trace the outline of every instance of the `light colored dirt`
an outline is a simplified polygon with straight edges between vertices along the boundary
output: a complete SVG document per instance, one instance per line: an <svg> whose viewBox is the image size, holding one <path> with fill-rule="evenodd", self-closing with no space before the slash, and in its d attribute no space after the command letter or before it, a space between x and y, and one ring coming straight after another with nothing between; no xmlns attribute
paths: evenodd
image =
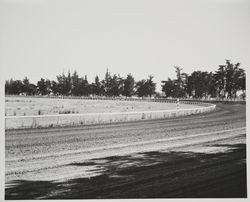
<svg viewBox="0 0 250 202"><path fill-rule="evenodd" d="M58 180L74 178L85 176L86 177L90 177L97 174L88 171L93 169L93 167L74 169L74 173L69 171L72 170L72 166L66 166L75 163L81 163L94 158L102 158L119 155L125 155L133 153L155 151L180 151L184 152L189 151L196 151L203 153L212 152L214 153L223 151L227 151L228 147L214 147L208 146L210 142L214 143L220 141L226 141L232 144L236 141L240 141L245 143L245 127L241 128L198 134L191 134L184 136L170 137L161 139L146 141L140 141L131 143L110 145L88 149L65 151L55 153L39 154L35 154L31 156L8 159L6 166L7 170L6 175L9 176L15 174L14 180L18 180L21 175L23 179L30 180L36 179L37 180Z"/></svg>
<svg viewBox="0 0 250 202"><path fill-rule="evenodd" d="M208 114L203 114L164 120L152 120L137 122L110 124L104 125L43 129L16 130L6 131L5 137L6 173L6 179L7 195L14 198L23 197L27 191L21 186L29 188L29 184L25 185L25 182L30 183L43 181L50 182L49 186L58 183L64 188L56 187L52 189L39 183L33 186L40 190L48 189L48 192L30 196L32 199L59 198L103 198L145 196L149 193L157 194L159 190L167 189L185 184L189 187L188 183L193 177L187 173L192 171L197 180L201 179L205 181L199 184L208 184L212 172L216 181L224 179L225 175L234 176L233 172L240 173L238 165L244 161L244 151L229 155L237 145L245 145L246 137L245 124L245 105L223 105L219 104L216 111ZM185 174L178 174L175 178L174 172L185 170ZM160 183L160 178L174 175ZM156 151L168 158L163 158L157 155ZM200 162L192 166L192 161L196 162L197 158ZM161 183L168 183L172 181L169 185L162 186ZM183 159L178 163L174 163L178 158ZM182 194L174 190L171 194ZM130 188L138 189L135 194ZM158 196L165 196L164 193L160 192ZM22 180L20 187L16 182ZM231 164L221 164L225 161ZM178 175L178 181L173 181ZM194 160L186 162L189 158ZM125 175L122 170L129 173ZM182 187L177 190L187 189ZM158 167L163 163L164 167ZM198 168L204 166L204 170ZM135 169L141 169L138 173ZM138 188L143 189L141 193ZM211 187L204 190L211 190ZM108 190L103 192L100 190Z"/></svg>

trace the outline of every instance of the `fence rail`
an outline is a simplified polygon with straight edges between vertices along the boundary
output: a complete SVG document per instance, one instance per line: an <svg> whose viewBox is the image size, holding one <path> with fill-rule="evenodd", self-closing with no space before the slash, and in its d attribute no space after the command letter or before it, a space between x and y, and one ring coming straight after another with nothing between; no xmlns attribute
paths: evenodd
<svg viewBox="0 0 250 202"><path fill-rule="evenodd" d="M5 129L35 128L44 127L66 126L83 125L110 123L116 122L135 121L150 119L160 119L173 117L184 116L194 114L210 112L216 109L216 105L214 104L206 103L202 102L188 101L183 100L179 103L186 104L190 104L194 105L203 106L198 108L182 109L169 110L149 111L127 112L100 113L71 114L46 115L26 116L5 116ZM133 101L143 101L160 102L175 103L178 101L171 99L137 99L132 98L124 100ZM87 99L85 96L79 99ZM116 101L118 99L112 98ZM54 96L49 98L55 98ZM71 99L76 99L75 97Z"/></svg>

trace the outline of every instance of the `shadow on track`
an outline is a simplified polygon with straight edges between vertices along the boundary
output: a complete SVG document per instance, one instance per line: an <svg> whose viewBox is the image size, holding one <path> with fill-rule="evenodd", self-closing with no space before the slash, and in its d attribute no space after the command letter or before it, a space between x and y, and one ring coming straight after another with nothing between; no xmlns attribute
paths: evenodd
<svg viewBox="0 0 250 202"><path fill-rule="evenodd" d="M129 198L243 198L247 197L246 172L246 144L236 144L234 145L211 145L213 146L230 148L227 152L213 153L173 152L148 152L122 156L113 156L106 158L92 159L86 162L70 164L72 166L88 166L93 167L92 171L98 173L95 177L72 179L64 182L42 181L27 181L23 180L11 182L11 186L5 189L5 199L75 199L118 198L122 199Z"/></svg>

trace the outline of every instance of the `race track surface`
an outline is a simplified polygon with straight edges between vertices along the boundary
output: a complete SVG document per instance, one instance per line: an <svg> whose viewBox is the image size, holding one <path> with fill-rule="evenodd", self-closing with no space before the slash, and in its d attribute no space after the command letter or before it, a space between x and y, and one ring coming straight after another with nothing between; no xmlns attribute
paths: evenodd
<svg viewBox="0 0 250 202"><path fill-rule="evenodd" d="M40 129L20 130L5 131L5 199L78 199L115 198L119 199L130 198L236 198L247 197L246 174L246 106L239 104L217 104L217 110L211 113L161 120L149 120L134 122L74 127Z"/></svg>

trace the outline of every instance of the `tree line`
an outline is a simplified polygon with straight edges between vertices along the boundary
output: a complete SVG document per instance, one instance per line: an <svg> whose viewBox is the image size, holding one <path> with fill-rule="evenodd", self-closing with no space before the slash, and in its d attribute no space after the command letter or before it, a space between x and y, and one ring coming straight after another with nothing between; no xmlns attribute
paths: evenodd
<svg viewBox="0 0 250 202"><path fill-rule="evenodd" d="M219 65L219 68L215 72L199 71L195 71L191 73L191 75L182 72L183 68L176 66L174 67L176 72L176 79L172 79L168 78L168 80L162 82L162 90L165 94L166 97L181 98L185 98L189 97L198 99L212 97L212 98L231 99L237 97L237 92L242 91L241 96L245 100L246 80L245 69L240 68L240 63L232 64L230 60L226 60L226 65Z"/></svg>
<svg viewBox="0 0 250 202"><path fill-rule="evenodd" d="M160 94L156 92L156 84L153 80L154 77L151 75L146 79L135 81L134 77L130 73L124 78L116 74L112 74L107 70L103 79L101 81L97 75L93 83L89 83L86 75L81 78L75 70L71 76L70 70L66 76L64 73L56 76L56 80L52 80L41 78L36 84L30 83L28 78L26 77L22 80L15 80L11 79L6 81L5 86L5 94L12 95L18 95L22 94L27 95L41 95L88 96L92 95L97 96L124 96L129 97L133 96L144 97L160 96ZM226 98L231 99L237 97L237 92L242 90L242 97L245 98L246 83L245 78L245 73L244 69L240 68L240 63L233 64L227 59L225 65L219 65L219 68L215 72L199 71L194 71L189 75L183 72L181 67L177 66L174 66L176 74L176 79L169 79L161 82L162 91L165 97L172 98L206 98L210 97L217 98Z"/></svg>
<svg viewBox="0 0 250 202"><path fill-rule="evenodd" d="M30 83L28 78L26 77L22 80L15 80L11 79L6 81L5 86L5 94L12 95L18 95L22 94L27 95L57 95L70 96L68 95L77 96L87 96L91 95L102 96L122 96L130 97L134 95L141 97L149 96L150 97L155 94L156 84L153 80L153 76L150 75L147 79L143 79L137 82L135 80L132 74L128 74L125 79L119 75L114 74L112 75L107 69L104 79L100 80L98 76L95 77L95 81L93 83L89 83L86 75L81 78L75 70L71 76L70 70L67 75L63 73L57 76L56 77L56 81L42 78L35 84Z"/></svg>

